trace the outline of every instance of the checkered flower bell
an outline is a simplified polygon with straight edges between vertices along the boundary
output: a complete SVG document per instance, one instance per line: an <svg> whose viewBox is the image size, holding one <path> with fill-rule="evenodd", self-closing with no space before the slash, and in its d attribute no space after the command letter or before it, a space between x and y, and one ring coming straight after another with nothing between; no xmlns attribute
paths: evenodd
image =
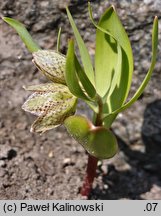
<svg viewBox="0 0 161 216"><path fill-rule="evenodd" d="M64 120L69 116L74 114L77 101L77 98L70 92L68 88L65 84L64 72L65 64L65 57L62 55L54 51L39 50L39 51L33 53L33 61L39 69L46 77L52 81L51 83L48 83L26 87L24 87L25 89L34 92L26 101L21 108L39 117L34 121L31 127L31 132L44 132L51 129L63 124Z"/></svg>

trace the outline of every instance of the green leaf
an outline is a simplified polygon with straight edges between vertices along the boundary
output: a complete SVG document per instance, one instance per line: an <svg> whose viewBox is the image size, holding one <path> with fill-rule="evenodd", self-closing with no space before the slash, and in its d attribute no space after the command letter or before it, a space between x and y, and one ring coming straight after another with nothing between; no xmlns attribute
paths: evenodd
<svg viewBox="0 0 161 216"><path fill-rule="evenodd" d="M45 83L47 84L43 84L32 86L27 87L26 89L35 92L26 100L27 101L23 104L22 109L35 115L38 116L38 117L33 124L31 128L32 133L33 132L44 132L51 129L56 127L63 123L66 118L74 114L77 100L70 92L67 86L61 84L53 83Z"/></svg>
<svg viewBox="0 0 161 216"><path fill-rule="evenodd" d="M57 52L60 52L60 46L61 32L61 27L60 27L58 32L57 41Z"/></svg>
<svg viewBox="0 0 161 216"><path fill-rule="evenodd" d="M84 146L88 153L97 158L102 159L108 159L113 157L118 151L118 147L117 140L113 133L109 130L103 127L97 127L93 129L92 129L89 134L88 138L88 142Z"/></svg>
<svg viewBox="0 0 161 216"><path fill-rule="evenodd" d="M120 108L114 111L110 114L104 115L104 117L105 119L109 117L110 116L115 115L120 112L130 107L140 96L143 92L150 79L155 66L157 55L158 38L158 19L159 18L155 17L153 25L152 36L152 58L150 67L147 74L144 79L141 85L140 86L137 91L131 99Z"/></svg>
<svg viewBox="0 0 161 216"><path fill-rule="evenodd" d="M65 77L67 85L72 94L74 94L76 97L81 98L85 100L89 100L88 98L83 91L80 86L76 73L76 67L75 65L76 59L74 51L74 41L72 40L70 40L68 44L68 49L66 59L66 60Z"/></svg>
<svg viewBox="0 0 161 216"><path fill-rule="evenodd" d="M117 84L118 86L120 81L121 75L122 59L122 55L121 46L120 48L119 44L117 44L118 56L117 64L116 65L115 72L111 78L110 88L108 90L105 96L104 95L104 100L108 101L109 100L111 95L115 89Z"/></svg>
<svg viewBox="0 0 161 216"><path fill-rule="evenodd" d="M97 28L96 35L96 42L95 65L96 88L99 95L103 97L110 91L111 97L107 102L110 110L114 110L120 107L126 99L130 88L132 76L133 68L133 58L131 46L127 35L117 15L113 6L107 9L108 10L104 13L99 22L98 25L93 20L91 8L89 3L89 10L91 19L94 24ZM120 76L114 74L116 73L121 73ZM112 91L109 90L112 86ZM121 65L121 68L117 67Z"/></svg>
<svg viewBox="0 0 161 216"><path fill-rule="evenodd" d="M69 134L76 140L80 143L86 143L86 142L88 138L88 134L91 128L91 124L89 120L88 122L88 119L82 116L78 116L74 115L75 116L71 116L67 118L66 119L64 122L64 126L65 126Z"/></svg>
<svg viewBox="0 0 161 216"><path fill-rule="evenodd" d="M40 50L41 48L36 44L27 30L23 24L16 20L11 18L5 17L2 18L2 19L16 30L20 37L22 41L23 41L27 48L30 52L34 52Z"/></svg>
<svg viewBox="0 0 161 216"><path fill-rule="evenodd" d="M76 56L75 57L75 61L76 71L81 83L84 88L84 89L90 98L94 98L96 95L96 91L94 87L88 78L86 74L80 64Z"/></svg>
<svg viewBox="0 0 161 216"><path fill-rule="evenodd" d="M66 9L68 17L69 20L73 30L77 43L77 44L79 48L81 58L84 69L87 76L93 85L95 85L94 73L93 68L91 61L90 56L87 49L81 36L76 26L69 10L68 9L67 7Z"/></svg>
<svg viewBox="0 0 161 216"><path fill-rule="evenodd" d="M109 130L103 127L96 127L86 118L82 116L72 116L67 118L64 122L64 124L71 136L80 143L89 154L97 158L102 159L107 159L112 157L116 154L118 150L118 146L116 138L113 133Z"/></svg>

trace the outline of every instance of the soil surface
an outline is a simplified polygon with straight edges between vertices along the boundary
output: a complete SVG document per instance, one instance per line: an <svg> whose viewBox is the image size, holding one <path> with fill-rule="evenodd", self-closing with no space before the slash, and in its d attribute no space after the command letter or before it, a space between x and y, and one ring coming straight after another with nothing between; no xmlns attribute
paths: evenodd
<svg viewBox="0 0 161 216"><path fill-rule="evenodd" d="M73 140L67 133L63 126L42 135L30 133L30 126L35 118L31 115L25 112L20 108L30 93L23 90L22 86L46 82L46 80L35 67L31 60L31 55L26 49L13 29L12 29L0 19L0 199L85 199L79 194L79 190L82 184L87 162L87 155L82 147ZM113 125L113 130L118 139L120 152L112 159L99 162L97 173L90 199L161 199L161 87L161 63L159 60L161 56L161 44L159 44L158 61L150 83L138 101L129 109L119 115ZM63 30L62 35L62 40L61 49L64 54L67 48L67 40L73 35L65 11L65 5L68 5L73 16L89 49L90 55L94 55L95 38L94 34L95 30L90 22L87 9L87 1L63 0L44 0L40 1L36 0L0 0L0 15L12 17L24 23L34 38L43 49L55 49L58 29L61 26ZM153 19L155 15L160 16L161 0L116 0L108 1L96 0L92 2L94 16L96 20L110 4L114 4L119 15L127 31L131 41L134 54L135 64L135 68L130 96L133 95L146 74L150 64L151 52L151 32ZM89 109L80 103L78 112L82 112L91 115ZM161 28L161 20L158 28Z"/></svg>

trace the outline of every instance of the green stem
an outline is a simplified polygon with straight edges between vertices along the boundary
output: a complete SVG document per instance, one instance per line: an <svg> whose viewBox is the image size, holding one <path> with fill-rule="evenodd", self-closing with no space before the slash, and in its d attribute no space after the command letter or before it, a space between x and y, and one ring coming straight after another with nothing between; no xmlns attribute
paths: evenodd
<svg viewBox="0 0 161 216"><path fill-rule="evenodd" d="M97 167L98 159L94 157L89 154L88 155L88 161L86 173L84 180L84 182L80 192L82 196L90 197L89 196L92 189L92 185L95 177L96 175L96 171ZM93 123L96 125L94 126L102 126L102 112L103 106L101 98L98 95L97 100L99 108L99 111Z"/></svg>
<svg viewBox="0 0 161 216"><path fill-rule="evenodd" d="M93 121L95 122L92 122L96 125L94 126L102 126L102 119L103 105L102 100L98 94L97 96L97 101L99 109L98 114L96 116L96 120Z"/></svg>

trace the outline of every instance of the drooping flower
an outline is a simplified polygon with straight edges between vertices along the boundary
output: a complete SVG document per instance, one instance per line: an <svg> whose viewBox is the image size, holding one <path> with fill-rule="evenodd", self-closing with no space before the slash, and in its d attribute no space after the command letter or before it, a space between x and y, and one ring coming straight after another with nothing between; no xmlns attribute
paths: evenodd
<svg viewBox="0 0 161 216"><path fill-rule="evenodd" d="M22 108L26 111L38 116L38 117L34 122L31 127L31 132L44 132L51 129L63 124L64 120L68 117L74 114L77 101L77 98L70 92L68 88L65 84L64 72L65 64L65 57L62 55L54 51L39 50L39 51L33 53L33 57L34 57L33 61L41 72L49 79L53 82L25 87L25 89L34 92L27 100L23 105Z"/></svg>
<svg viewBox="0 0 161 216"><path fill-rule="evenodd" d="M54 82L59 83L65 84L65 78L64 74L65 68L66 59L64 55L59 53L55 51L49 50L40 50L38 51L33 53L33 61L39 70L50 80Z"/></svg>

